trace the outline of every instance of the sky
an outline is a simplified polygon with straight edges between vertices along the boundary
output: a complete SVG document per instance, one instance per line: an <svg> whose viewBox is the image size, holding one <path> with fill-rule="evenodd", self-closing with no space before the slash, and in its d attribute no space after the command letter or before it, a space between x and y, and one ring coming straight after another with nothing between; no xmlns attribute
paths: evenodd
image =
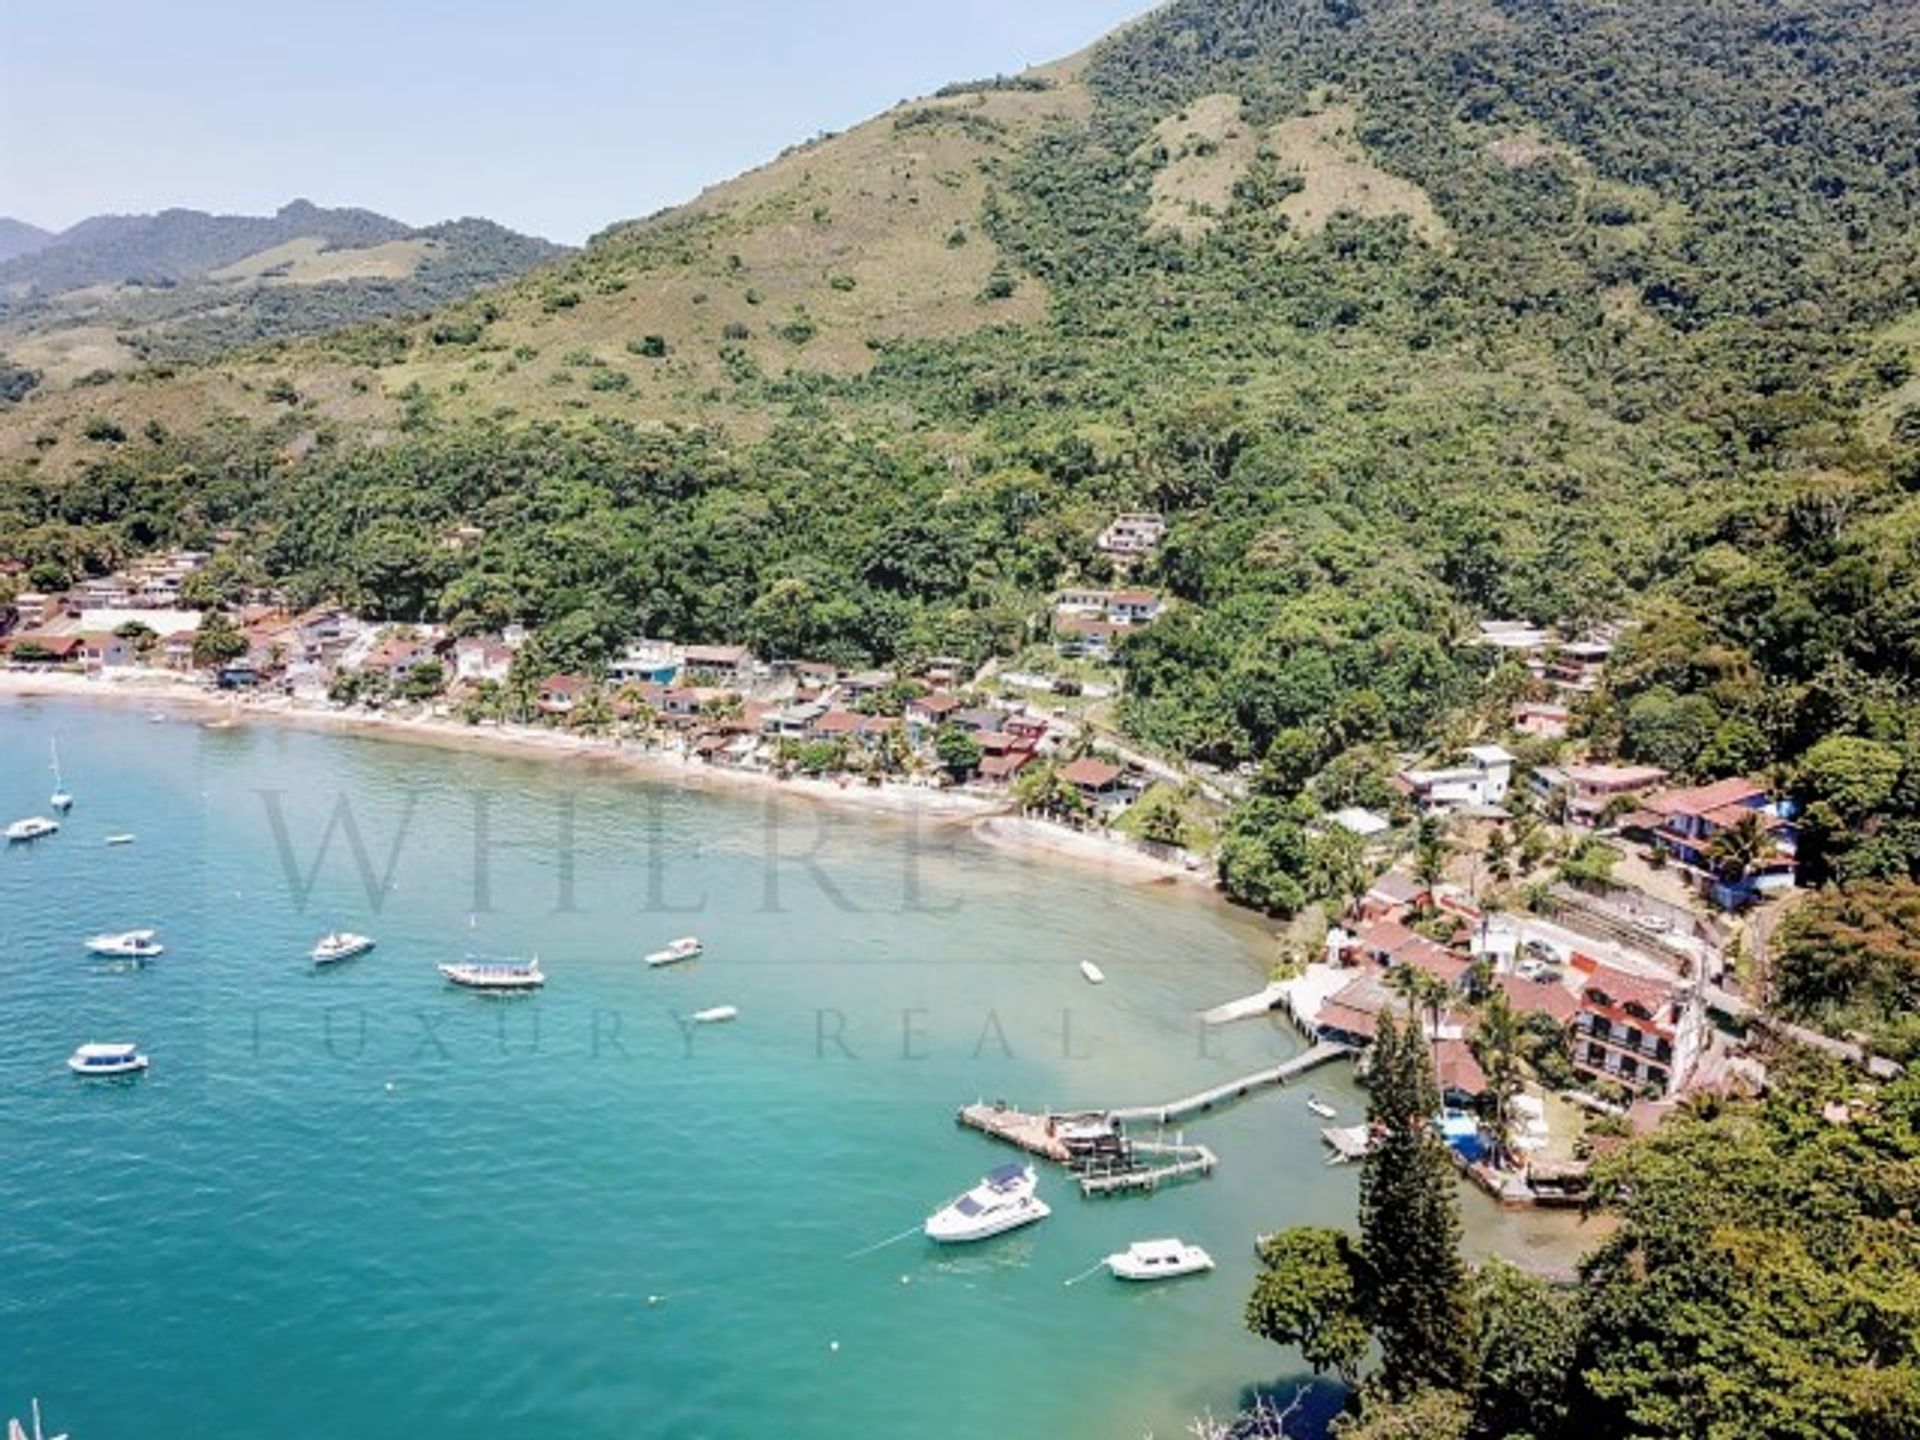
<svg viewBox="0 0 1920 1440"><path fill-rule="evenodd" d="M821 131L841 129L945 82L1012 71L1073 52L1148 6L1148 0L504 0L326 0L314 5L263 5L251 0L0 0L0 213L56 230L95 213L146 212L171 206L263 214L294 198L370 208L417 225L473 214L571 244L610 223L676 203Z"/></svg>

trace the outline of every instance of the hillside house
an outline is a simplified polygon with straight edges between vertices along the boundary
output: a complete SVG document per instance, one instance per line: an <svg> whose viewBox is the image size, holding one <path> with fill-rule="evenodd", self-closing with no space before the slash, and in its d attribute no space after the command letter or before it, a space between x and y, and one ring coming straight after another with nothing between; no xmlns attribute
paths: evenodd
<svg viewBox="0 0 1920 1440"><path fill-rule="evenodd" d="M1545 677L1553 685L1564 691L1575 694L1589 694L1598 688L1605 666L1613 651L1613 644L1606 639L1591 638L1561 645L1553 652L1546 665Z"/></svg>
<svg viewBox="0 0 1920 1440"><path fill-rule="evenodd" d="M1057 616L1054 628L1056 652L1066 658L1079 658L1102 664L1109 663L1116 657L1118 644L1127 628L1100 617L1080 614Z"/></svg>
<svg viewBox="0 0 1920 1440"><path fill-rule="evenodd" d="M1162 542L1168 527L1165 516L1150 512L1126 512L1117 515L1096 539L1096 548L1120 565L1127 565L1152 554Z"/></svg>
<svg viewBox="0 0 1920 1440"><path fill-rule="evenodd" d="M1510 718L1515 733L1550 740L1564 739L1570 732L1574 713L1565 706L1545 703L1527 702L1514 706Z"/></svg>
<svg viewBox="0 0 1920 1440"><path fill-rule="evenodd" d="M1772 801L1764 784L1748 778L1731 778L1700 787L1659 792L1647 798L1645 808L1652 821L1651 842L1661 847L1671 860L1688 869L1714 903L1726 909L1736 909L1792 886L1796 864L1797 831L1788 805ZM1757 815L1772 839L1772 849L1745 876L1729 876L1718 869L1713 852L1715 838L1750 815Z"/></svg>
<svg viewBox="0 0 1920 1440"><path fill-rule="evenodd" d="M1563 798L1570 823L1591 826L1596 825L1609 806L1654 789L1668 778L1666 770L1654 766L1589 764L1541 768L1532 773L1529 784L1545 800Z"/></svg>
<svg viewBox="0 0 1920 1440"><path fill-rule="evenodd" d="M1409 769L1401 772L1400 779L1412 799L1424 809L1432 811L1466 807L1496 807L1504 803L1509 791L1515 757L1502 746L1489 744L1468 747L1463 765L1439 769Z"/></svg>

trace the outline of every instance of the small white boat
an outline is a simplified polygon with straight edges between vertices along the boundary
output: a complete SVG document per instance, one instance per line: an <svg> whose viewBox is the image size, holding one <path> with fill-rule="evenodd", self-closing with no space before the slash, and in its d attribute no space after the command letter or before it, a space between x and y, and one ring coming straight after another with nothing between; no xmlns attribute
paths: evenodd
<svg viewBox="0 0 1920 1440"><path fill-rule="evenodd" d="M452 983L471 989L508 992L526 992L543 986L545 979L537 958L532 961L490 961L470 957L465 961L438 965L439 972Z"/></svg>
<svg viewBox="0 0 1920 1440"><path fill-rule="evenodd" d="M1113 1276L1130 1281L1152 1281L1208 1271L1214 1268L1213 1258L1203 1248L1170 1238L1132 1243L1126 1251L1108 1255L1103 1262Z"/></svg>
<svg viewBox="0 0 1920 1440"><path fill-rule="evenodd" d="M728 1022L737 1018L739 1013L737 1007L730 1005L722 1005L695 1012L691 1017L693 1022L703 1024L711 1024Z"/></svg>
<svg viewBox="0 0 1920 1440"><path fill-rule="evenodd" d="M1323 1118L1336 1118L1337 1112L1334 1107L1315 1096L1309 1096L1305 1106L1314 1114Z"/></svg>
<svg viewBox="0 0 1920 1440"><path fill-rule="evenodd" d="M1079 967L1081 972L1088 982L1098 985L1104 983L1106 978L1104 971L1090 959L1081 961Z"/></svg>
<svg viewBox="0 0 1920 1440"><path fill-rule="evenodd" d="M114 934L96 935L85 942L86 949L93 954L118 958L146 959L156 957L164 953L164 947L157 939L157 932L150 928Z"/></svg>
<svg viewBox="0 0 1920 1440"><path fill-rule="evenodd" d="M649 953L644 957L647 964L656 967L676 964L699 957L704 949L702 942L694 937L684 937L675 940L662 949Z"/></svg>
<svg viewBox="0 0 1920 1440"><path fill-rule="evenodd" d="M376 943L372 938L350 932L333 932L318 941L309 956L316 965L327 965L353 958L372 950Z"/></svg>
<svg viewBox="0 0 1920 1440"><path fill-rule="evenodd" d="M133 844L136 838L134 834L125 832L108 835L103 842L108 846L118 847Z"/></svg>
<svg viewBox="0 0 1920 1440"><path fill-rule="evenodd" d="M68 1060L68 1066L76 1074L87 1076L112 1076L136 1073L146 1070L149 1064L148 1057L138 1051L137 1046L129 1043L88 1043L80 1046Z"/></svg>
<svg viewBox="0 0 1920 1440"><path fill-rule="evenodd" d="M5 829L5 838L9 843L28 842L56 833L60 828L58 822L43 816L21 818L11 823Z"/></svg>
<svg viewBox="0 0 1920 1440"><path fill-rule="evenodd" d="M1012 1163L994 1169L972 1189L959 1196L926 1220L922 1229L928 1238L943 1244L967 1243L982 1240L1048 1217L1051 1209L1036 1196L1037 1181L1032 1166Z"/></svg>
<svg viewBox="0 0 1920 1440"><path fill-rule="evenodd" d="M57 741L50 741L51 767L54 777L54 789L49 803L56 812L63 813L71 809L75 799L63 783L57 748Z"/></svg>

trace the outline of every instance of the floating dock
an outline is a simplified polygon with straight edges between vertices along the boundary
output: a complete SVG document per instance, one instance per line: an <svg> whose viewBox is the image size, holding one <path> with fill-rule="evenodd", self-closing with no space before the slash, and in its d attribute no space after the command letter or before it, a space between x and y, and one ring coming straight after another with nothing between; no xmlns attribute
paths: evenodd
<svg viewBox="0 0 1920 1440"><path fill-rule="evenodd" d="M1106 1174L1081 1174L1080 1183L1083 1194L1093 1196L1113 1194L1139 1190L1151 1192L1164 1183L1191 1176L1208 1175L1218 1163L1216 1154L1206 1145L1174 1145L1139 1142L1132 1146L1133 1155L1163 1157L1163 1162Z"/></svg>
<svg viewBox="0 0 1920 1440"><path fill-rule="evenodd" d="M1069 1161L1068 1145L1058 1136L1059 1116L1023 1112L1002 1102L977 1102L960 1108L956 1119L962 1126L976 1130L1035 1155L1063 1164Z"/></svg>

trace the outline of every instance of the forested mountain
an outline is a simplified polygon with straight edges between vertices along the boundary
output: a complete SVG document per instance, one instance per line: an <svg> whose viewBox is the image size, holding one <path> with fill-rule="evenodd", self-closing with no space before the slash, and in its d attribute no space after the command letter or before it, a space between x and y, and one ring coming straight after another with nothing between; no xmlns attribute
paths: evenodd
<svg viewBox="0 0 1920 1440"><path fill-rule="evenodd" d="M473 218L418 229L363 209L326 209L298 199L269 216L214 215L180 208L149 215L94 217L0 258L0 356L55 383L82 378L92 381L142 362L205 359L243 345L333 329L381 316L422 311L512 278L564 252L558 246Z"/></svg>
<svg viewBox="0 0 1920 1440"><path fill-rule="evenodd" d="M31 224L10 217L0 216L0 263L44 246L54 238L53 233Z"/></svg>
<svg viewBox="0 0 1920 1440"><path fill-rule="evenodd" d="M1161 507L1175 522L1154 578L1183 603L1129 647L1128 725L1146 741L1224 761L1261 758L1281 733L1310 728L1323 761L1352 746L1444 737L1479 675L1454 639L1477 614L1574 623L1644 611L1651 619L1595 729L1684 772L1793 761L1824 733L1861 726L1905 754L1920 617L1909 488L1920 476L1920 264L1913 80L1920 71L1920 13L1894 0L1787 6L1775 0L1232 0L1168 5L1079 58L1024 76L963 84L797 150L672 212L608 229L580 254L423 320L382 323L210 366L27 400L0 419L7 549L82 570L129 546L236 525L263 566L304 594L335 588L386 611L482 625L522 616L584 653L639 628L859 659L1016 646L1034 596L1065 578L1101 573L1090 539L1115 507ZM485 525L486 543L449 553L435 537L461 519Z"/></svg>

